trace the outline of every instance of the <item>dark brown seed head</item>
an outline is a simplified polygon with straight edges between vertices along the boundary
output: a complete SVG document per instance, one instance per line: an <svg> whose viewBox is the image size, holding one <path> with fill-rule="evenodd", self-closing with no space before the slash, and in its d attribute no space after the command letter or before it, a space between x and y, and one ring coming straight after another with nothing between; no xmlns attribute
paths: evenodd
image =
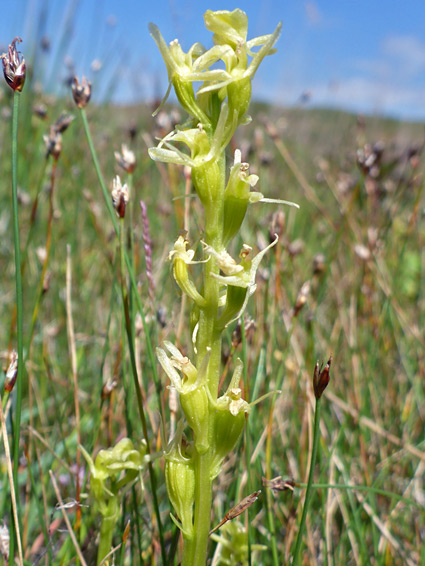
<svg viewBox="0 0 425 566"><path fill-rule="evenodd" d="M320 399L329 382L330 378L329 372L332 360L332 356L330 356L327 363L323 368L323 362L319 367L319 362L317 362L314 371L313 382L313 386L314 392L316 399Z"/></svg>

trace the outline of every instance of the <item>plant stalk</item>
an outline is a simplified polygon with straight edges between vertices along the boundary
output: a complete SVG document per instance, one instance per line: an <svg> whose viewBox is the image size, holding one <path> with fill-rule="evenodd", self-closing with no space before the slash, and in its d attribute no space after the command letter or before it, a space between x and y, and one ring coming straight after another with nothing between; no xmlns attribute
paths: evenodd
<svg viewBox="0 0 425 566"><path fill-rule="evenodd" d="M13 434L13 477L16 501L17 503L17 513L18 521L20 521L20 507L18 493L18 477L19 455L22 401L24 359L23 352L23 300L20 243L18 208L17 185L17 146L20 93L15 90L13 101L12 134L12 197L15 264L16 302L17 316L17 339L18 367L16 389L16 404ZM13 522L11 531L9 564L13 564L14 560L14 538L16 534L20 532L19 526Z"/></svg>
<svg viewBox="0 0 425 566"><path fill-rule="evenodd" d="M211 458L212 442L215 424L214 411L210 410L208 421L208 434L210 441L210 449L204 454L196 453L194 464L195 470L195 495L194 538L185 538L182 566L205 566L211 522L212 494L211 467ZM197 340L197 366L200 366L205 355L210 355L207 373L207 381L209 389L213 398L217 398L220 374L221 354L221 332L216 330L216 321L218 316L219 302L219 284L212 274L219 272L215 259L211 258L204 266L204 297L207 303L206 307L201 310ZM225 155L220 158L221 173L218 187L212 188L212 192L215 196L213 203L208 203L205 207L205 239L207 244L218 250L222 250L223 220L223 209L225 182Z"/></svg>
<svg viewBox="0 0 425 566"><path fill-rule="evenodd" d="M300 552L305 525L312 492L314 471L320 436L320 398L316 398L315 407L313 442L309 473L302 516L298 533L292 562L293 566L298 566L300 557Z"/></svg>

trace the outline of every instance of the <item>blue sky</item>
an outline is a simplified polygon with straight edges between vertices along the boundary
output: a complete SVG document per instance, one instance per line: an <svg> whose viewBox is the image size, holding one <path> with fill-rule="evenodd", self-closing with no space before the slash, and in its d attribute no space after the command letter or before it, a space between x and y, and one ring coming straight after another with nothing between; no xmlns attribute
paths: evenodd
<svg viewBox="0 0 425 566"><path fill-rule="evenodd" d="M244 9L249 17L249 37L271 33L279 21L283 21L283 32L278 44L278 53L264 61L254 80L254 97L282 105L295 105L302 94L308 92L311 97L309 105L340 107L358 112L377 113L412 119L425 120L425 2L421 0L267 0L230 1L201 0L45 0L1 0L2 16L0 23L0 43L4 47L17 34L25 40L21 47L24 55L36 35L44 34L51 40L51 54L45 65L45 82L51 87L57 83L56 75L65 76L64 53L55 57L66 29L66 21L72 21L67 55L74 60L76 73L91 75L97 85L97 97L111 96L113 100L124 103L152 97L156 93L164 93L166 88L166 70L147 29L150 20L158 25L167 41L178 38L186 51L193 42L199 41L207 47L211 44L210 32L204 29L202 15L208 9ZM97 78L89 66L97 58L102 65ZM46 16L42 29L38 27L39 16L44 8Z"/></svg>

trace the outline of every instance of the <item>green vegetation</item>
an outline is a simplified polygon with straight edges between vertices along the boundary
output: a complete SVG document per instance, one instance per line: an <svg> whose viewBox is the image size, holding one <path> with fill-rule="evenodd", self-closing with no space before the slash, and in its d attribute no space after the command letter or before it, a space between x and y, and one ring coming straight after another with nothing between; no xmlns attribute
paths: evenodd
<svg viewBox="0 0 425 566"><path fill-rule="evenodd" d="M316 362L332 355L331 380L320 401L320 438L298 564L355 565L419 565L425 562L423 469L425 412L424 369L425 270L423 125L358 117L330 110L280 109L257 103L251 107L252 123L237 130L227 156L229 165L237 148L260 180L256 188L268 197L295 201L300 210L265 203L252 206L229 250L235 258L245 241L260 251L279 234L279 241L263 259L256 276L257 290L248 303L244 318L224 329L220 389L223 396L239 357L243 362L243 398L250 402L273 390L282 392L251 407L242 438L213 484L213 527L247 496L261 490L248 509L211 535L208 552L213 564L291 565L301 520L313 442L314 407L313 374ZM113 480L114 526L112 540L115 564L179 564L182 554L180 533L171 518L162 455L183 414L152 351L168 340L191 356L190 306L174 282L168 255L180 231L187 228L200 258L202 245L194 240L204 227L202 208L192 186L182 167L152 162L146 150L172 129L172 106L166 106L154 120L148 107L119 108L89 103L84 110L108 191L117 172L129 186L130 200L124 223L109 214L85 135L84 122L72 99L50 99L26 84L20 96L17 172L23 291L23 366L20 444L16 492L19 500L20 530L25 564L96 564L101 526L101 505L89 488L89 466L79 446L95 461L100 449L113 451L124 437L131 439L132 462L112 461L110 469L125 474ZM12 202L12 92L5 84L1 103L0 150L2 207L0 211L0 352L6 373L12 349L17 349L16 299ZM10 485L2 433L0 477L0 519L11 529ZM17 408L15 387L8 398L1 377L0 382L3 409L11 448ZM134 172L120 170L114 155L125 142L137 157ZM65 131L58 122L62 112L76 116ZM202 265L191 271L199 290L202 278ZM141 447L147 433L150 459L143 459ZM6 559L0 530L0 564ZM41 118L40 104L45 104L46 116Z"/></svg>

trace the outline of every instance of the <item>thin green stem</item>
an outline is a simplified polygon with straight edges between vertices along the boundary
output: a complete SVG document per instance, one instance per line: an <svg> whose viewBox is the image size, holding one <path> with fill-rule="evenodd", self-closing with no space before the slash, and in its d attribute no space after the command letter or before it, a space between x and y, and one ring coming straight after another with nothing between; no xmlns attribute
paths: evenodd
<svg viewBox="0 0 425 566"><path fill-rule="evenodd" d="M131 369L134 381L137 403L148 454L151 451L146 418L143 406L143 398L137 372L135 353L134 348L132 328L130 316L127 292L125 282L125 235L124 218L120 218L119 228L120 254L121 282L122 298L125 316L125 325L129 349ZM158 524L158 530L160 541L162 559L165 566L166 558L165 544L157 494L157 485L155 473L151 462L149 462L148 467L151 486L153 503Z"/></svg>
<svg viewBox="0 0 425 566"><path fill-rule="evenodd" d="M158 406L162 419L162 406L160 396L160 386L150 332L144 315L142 302L139 293L136 279L130 258L124 249L124 257L135 299L137 304L137 308L140 314L144 331L148 356L151 366L153 379L155 384ZM105 202L112 221L115 232L119 237L119 225L111 201L111 197L104 180L101 170L100 165L90 131L86 113L83 107L80 112L90 152Z"/></svg>
<svg viewBox="0 0 425 566"><path fill-rule="evenodd" d="M276 533L273 509L271 490L267 490L266 495L267 516L269 532L272 554L273 566L279 566L279 558L276 539ZM276 397L273 397L272 400L269 413L268 428L266 447L266 476L267 480L271 479L270 473L271 463L272 433L271 435L272 428L273 416Z"/></svg>
<svg viewBox="0 0 425 566"><path fill-rule="evenodd" d="M23 301L22 282L20 241L18 211L17 184L17 145L20 93L15 90L13 102L12 135L12 196L15 263L16 301L17 315L17 338L18 368L16 388L17 392L14 427L13 432L13 478L15 494L17 503L18 519L20 522L20 507L18 495L18 475L20 435L22 402L24 358L23 353ZM19 530L12 522L12 530L10 540L10 554L9 563L13 565L14 559L14 537Z"/></svg>
<svg viewBox="0 0 425 566"><path fill-rule="evenodd" d="M97 555L97 565L100 565L111 550L112 544L113 534L116 522L115 518L107 517L103 517L101 521L100 533L99 538L99 543Z"/></svg>
<svg viewBox="0 0 425 566"><path fill-rule="evenodd" d="M310 467L308 479L303 510L295 547L292 565L297 566L299 562L301 545L310 501L312 492L313 480L315 463L316 459L320 436L320 398L316 399L314 424L313 443L310 463Z"/></svg>

